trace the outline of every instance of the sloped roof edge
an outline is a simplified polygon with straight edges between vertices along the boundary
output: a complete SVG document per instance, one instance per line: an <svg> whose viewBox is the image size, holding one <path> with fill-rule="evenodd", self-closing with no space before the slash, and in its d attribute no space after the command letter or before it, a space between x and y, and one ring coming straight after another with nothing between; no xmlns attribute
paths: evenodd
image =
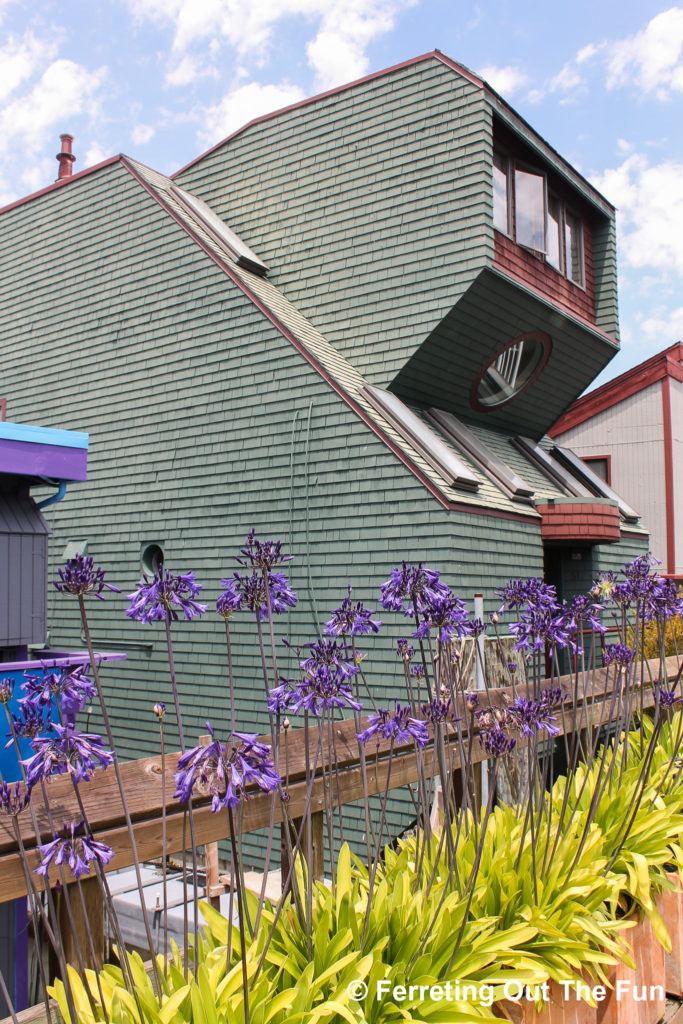
<svg viewBox="0 0 683 1024"><path fill-rule="evenodd" d="M683 383L683 343L678 342L668 348L589 393L576 400L557 422L548 433L554 438L579 425L659 381L670 376Z"/></svg>
<svg viewBox="0 0 683 1024"><path fill-rule="evenodd" d="M182 167L170 177L174 179L252 127L311 104L428 60L435 59L477 87L484 90L492 99L494 107L510 121L522 127L538 144L548 158L562 168L568 177L579 183L597 200L599 205L605 205L612 211L615 207L543 138L533 128L490 84L465 66L435 48L435 49L352 81L306 98L255 118L243 125Z"/></svg>
<svg viewBox="0 0 683 1024"><path fill-rule="evenodd" d="M102 161L90 167L84 169L66 178L56 181L50 185L26 196L13 201L5 206L0 208L0 215L1 215L30 201L48 194L65 187L72 183L96 172L106 167L114 164L122 160L122 155L118 154Z"/></svg>
<svg viewBox="0 0 683 1024"><path fill-rule="evenodd" d="M522 522L539 522L540 518L535 511L521 512L492 507L488 505L454 500L437 485L389 435L323 364L310 349L268 306L247 282L244 277L248 272L233 267L208 245L139 172L129 158L121 157L122 164L156 202L214 262L338 395L413 474L432 495L447 509L466 511L473 514Z"/></svg>

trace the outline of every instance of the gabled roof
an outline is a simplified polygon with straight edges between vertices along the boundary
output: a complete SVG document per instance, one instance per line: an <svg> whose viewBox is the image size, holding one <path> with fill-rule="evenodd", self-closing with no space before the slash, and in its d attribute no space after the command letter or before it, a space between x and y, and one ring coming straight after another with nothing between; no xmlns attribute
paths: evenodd
<svg viewBox="0 0 683 1024"><path fill-rule="evenodd" d="M672 377L679 382L683 382L683 343L678 342L670 347L577 400L563 415L549 432L551 436L556 437L614 406L666 377Z"/></svg>

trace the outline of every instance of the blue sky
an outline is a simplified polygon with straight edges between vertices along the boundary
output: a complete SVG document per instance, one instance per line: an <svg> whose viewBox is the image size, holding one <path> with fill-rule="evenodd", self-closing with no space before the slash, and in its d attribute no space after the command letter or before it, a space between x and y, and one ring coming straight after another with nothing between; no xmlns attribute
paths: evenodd
<svg viewBox="0 0 683 1024"><path fill-rule="evenodd" d="M683 7L639 0L578 0L567 6L515 0L249 0L0 0L0 206L50 183L56 175L59 132L72 132L77 171L121 151L169 174L253 117L437 47L485 77L543 136L618 207L622 350L599 380L606 380L683 337Z"/></svg>

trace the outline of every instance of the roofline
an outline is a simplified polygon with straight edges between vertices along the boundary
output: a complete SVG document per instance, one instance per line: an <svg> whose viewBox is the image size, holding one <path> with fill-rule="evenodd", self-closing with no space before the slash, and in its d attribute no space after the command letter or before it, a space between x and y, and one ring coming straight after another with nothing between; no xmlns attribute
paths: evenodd
<svg viewBox="0 0 683 1024"><path fill-rule="evenodd" d="M348 90L430 59L435 59L493 97L519 125L523 125L569 174L583 182L589 191L613 211L614 206L543 138L534 129L512 106L483 79L466 67L435 48L435 49L347 83L303 99L251 120L186 164L169 177L174 179L199 162L252 127L334 95L340 94Z"/></svg>
<svg viewBox="0 0 683 1024"><path fill-rule="evenodd" d="M75 181L122 160L122 154L117 154L66 178L58 180L46 187L10 203L5 206L0 208L0 215L20 206L30 201L43 196L68 185Z"/></svg>
<svg viewBox="0 0 683 1024"><path fill-rule="evenodd" d="M683 382L683 343L678 342L575 401L556 423L549 432L550 436L556 437L577 426L659 381L672 377L679 382Z"/></svg>
<svg viewBox="0 0 683 1024"><path fill-rule="evenodd" d="M384 431L365 411L353 396L334 378L291 330L279 319L230 266L208 247L205 243L175 212L155 190L137 172L124 155L121 159L124 166L154 200L200 247L253 304L332 388L339 396L401 461L433 496L449 511L464 511L468 513L521 522L536 523L540 526L540 515L532 513L521 513L491 508L487 506L454 501L443 492Z"/></svg>

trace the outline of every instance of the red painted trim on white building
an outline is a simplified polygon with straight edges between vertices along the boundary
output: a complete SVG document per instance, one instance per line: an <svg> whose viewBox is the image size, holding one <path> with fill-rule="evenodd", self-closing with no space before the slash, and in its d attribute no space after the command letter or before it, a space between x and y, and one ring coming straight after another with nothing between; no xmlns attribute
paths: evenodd
<svg viewBox="0 0 683 1024"><path fill-rule="evenodd" d="M670 376L683 383L683 344L678 342L668 349L626 372L577 400L557 422L549 432L552 437L556 437L648 387L653 384Z"/></svg>
<svg viewBox="0 0 683 1024"><path fill-rule="evenodd" d="M667 554L667 573L672 574L676 571L675 532L675 506L674 483L673 445L670 384L669 376L667 374L661 382L664 446L665 481L666 538Z"/></svg>

